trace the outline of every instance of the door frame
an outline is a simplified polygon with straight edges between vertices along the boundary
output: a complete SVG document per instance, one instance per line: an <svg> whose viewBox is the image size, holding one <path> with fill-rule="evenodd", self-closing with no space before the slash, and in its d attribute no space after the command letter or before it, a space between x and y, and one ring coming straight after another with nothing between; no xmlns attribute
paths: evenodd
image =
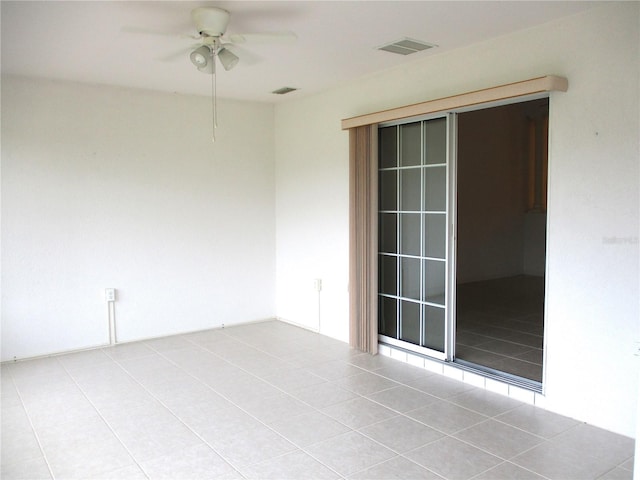
<svg viewBox="0 0 640 480"><path fill-rule="evenodd" d="M446 301L447 308L445 322L445 361L454 363L455 357L456 335L456 294L457 250L457 156L458 136L457 121L459 112L455 111L448 114L447 160L448 164L447 188L448 192L447 205L447 239L447 255L448 265L446 282L447 286Z"/></svg>
<svg viewBox="0 0 640 480"><path fill-rule="evenodd" d="M540 393L544 393L546 374L546 353L547 307L548 275L545 274L543 317L545 319L543 327L543 342L542 379L540 383L504 372L491 373L489 368L474 368L473 364L466 362L462 363L456 360L456 325L457 321L456 310L457 270L457 232L458 222L457 215L458 131L457 124L458 114L527 102L547 98L551 111L551 99L550 92L545 92L479 104L452 110L449 114L451 118L448 123L451 127L451 133L448 146L452 155L448 160L448 169L449 177L448 182L449 194L447 206L447 215L450 220L449 229L449 239L447 255L448 262L447 281L448 287L446 324L448 336L448 342L445 347L446 356L445 361L465 370L532 390ZM549 243L548 217L545 238L546 247ZM548 272L548 252L545 256L545 272ZM547 142L547 152L549 151L548 144L551 139L548 135Z"/></svg>
<svg viewBox="0 0 640 480"><path fill-rule="evenodd" d="M446 217L447 221L446 248L445 310L445 338L444 353L378 334L379 342L452 364L459 368L510 383L543 393L546 375L546 336L547 322L544 323L543 338L543 368L541 385L534 381L526 382L505 372L499 375L456 362L456 302L457 276L457 170L458 130L457 126L458 114L548 98L551 109L550 91L524 95L457 108L446 111L408 117L378 124L377 128L445 117L447 121L446 185L447 191ZM545 294L544 315L546 319L547 303ZM548 266L548 255L545 256L545 271ZM545 293L547 290L548 276L545 276ZM549 232L547 227L546 239L547 245Z"/></svg>
<svg viewBox="0 0 640 480"><path fill-rule="evenodd" d="M446 126L445 183L445 278L445 298L444 353L425 346L413 344L409 342L391 337L382 334L378 334L378 342L398 348L399 348L442 361L448 361L447 354L449 333L448 329L449 319L448 308L449 310L448 297L450 287L448 279L449 269L450 227L449 207L450 187L450 175L449 171L451 159L450 131L452 114L449 112L436 112L428 114L415 116L377 124L378 129L386 127L399 126L406 124L426 121L444 118L446 122ZM397 193L399 203L400 190ZM399 271L397 277L400 282ZM396 321L401 322L398 316ZM419 289L422 291L422 284ZM421 277L420 282L424 281ZM424 130L422 134L424 138Z"/></svg>

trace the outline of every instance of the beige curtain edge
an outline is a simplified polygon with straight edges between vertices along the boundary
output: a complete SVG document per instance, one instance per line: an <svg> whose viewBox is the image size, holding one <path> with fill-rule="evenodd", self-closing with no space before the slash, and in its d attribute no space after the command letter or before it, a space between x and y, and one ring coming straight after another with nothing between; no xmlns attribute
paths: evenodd
<svg viewBox="0 0 640 480"><path fill-rule="evenodd" d="M369 286L367 295L369 307L369 353L374 355L378 353L378 217L378 126L375 124L369 126L370 143L368 164L369 168L370 196L368 204L369 210L369 240L370 244L369 253Z"/></svg>
<svg viewBox="0 0 640 480"><path fill-rule="evenodd" d="M349 218L349 337L351 347L373 354L377 354L378 340L377 297L377 235L377 197L378 193L377 180L377 124L350 129L349 184L350 211Z"/></svg>

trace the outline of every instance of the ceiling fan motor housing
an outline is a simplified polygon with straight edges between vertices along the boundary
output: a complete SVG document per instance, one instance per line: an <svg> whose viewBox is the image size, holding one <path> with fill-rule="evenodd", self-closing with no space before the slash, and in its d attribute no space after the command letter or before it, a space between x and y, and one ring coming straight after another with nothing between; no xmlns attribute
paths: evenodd
<svg viewBox="0 0 640 480"><path fill-rule="evenodd" d="M229 20L230 15L229 12L223 9L215 7L199 7L192 10L191 15L199 33L214 37L220 37L225 33Z"/></svg>

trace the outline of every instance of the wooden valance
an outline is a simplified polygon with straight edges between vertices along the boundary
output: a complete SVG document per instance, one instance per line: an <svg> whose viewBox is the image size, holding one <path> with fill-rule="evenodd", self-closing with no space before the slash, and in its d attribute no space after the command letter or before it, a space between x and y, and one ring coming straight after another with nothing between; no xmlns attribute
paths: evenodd
<svg viewBox="0 0 640 480"><path fill-rule="evenodd" d="M549 75L541 77L447 97L358 116L342 120L342 129L346 130L351 128L397 120L410 117L458 109L481 104L541 93L555 91L565 92L568 88L568 80L562 77Z"/></svg>

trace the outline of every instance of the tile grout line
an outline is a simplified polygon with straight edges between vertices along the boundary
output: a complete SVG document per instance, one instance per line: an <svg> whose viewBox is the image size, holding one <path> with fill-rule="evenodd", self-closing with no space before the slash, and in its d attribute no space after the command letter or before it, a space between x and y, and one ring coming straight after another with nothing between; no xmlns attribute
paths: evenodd
<svg viewBox="0 0 640 480"><path fill-rule="evenodd" d="M529 472L540 477L541 479L546 480L552 480L552 479L530 469L514 463L509 460L505 460L505 461L489 469L479 473L475 475L467 480L474 480L486 473L492 469L504 464L509 464Z"/></svg>
<svg viewBox="0 0 640 480"><path fill-rule="evenodd" d="M111 432L130 457L146 478L150 478L129 449L124 443L113 427L110 424L97 407L92 401L73 375L69 372L64 364L58 360L58 362L80 391L85 398L96 412L100 418ZM107 355L110 360L115 364L117 364L111 357ZM112 470L113 471L119 470L119 468ZM100 473L110 473L108 471Z"/></svg>
<svg viewBox="0 0 640 480"><path fill-rule="evenodd" d="M406 412L401 412L370 398L366 395L359 394L354 391L350 392L359 395L363 398L373 402L398 414L397 416L402 416L425 426L443 434L443 437L431 441L407 451L407 452L400 453L385 445L375 439L360 431L362 429L352 429L356 432L377 443L387 449L425 469L430 470L407 457L406 454L447 437L455 439L494 457L499 458L504 463L510 460L494 454L478 446L453 436L463 431L494 419L497 415L501 415L521 406L520 404L494 415L488 415L455 403L449 399L465 394L467 392L461 392L448 398L441 398L418 389L400 381L394 380L378 373L374 370L364 370L368 373L371 373L383 378L390 380L398 384L398 385L381 390L369 393L371 395L386 391L402 386L412 389L419 393L433 396L436 401L442 401L471 412L483 416L483 420L450 433L445 432L435 427L407 415L410 412L424 407L419 407ZM390 419L385 419L362 427L363 428L381 423ZM525 433L541 438L533 433L522 430ZM377 466L391 459L388 459L375 465ZM521 430L522 429L506 424L505 425ZM478 475L485 473L481 471ZM361 471L366 471L369 467ZM520 452L519 455L525 452ZM429 406L428 403L425 407ZM363 367L355 366L359 368Z"/></svg>
<svg viewBox="0 0 640 480"><path fill-rule="evenodd" d="M357 365L350 364L365 371L365 373L371 373L377 375L377 376L394 382L398 384L389 388L369 393L370 395L393 389L402 386L415 390L416 392L433 396L436 400L440 400L451 404L455 406L483 416L486 418L479 422L451 433L447 433L425 423L411 417L402 412L398 411L372 399L367 396L351 390L351 392L363 398L379 405L398 414L395 416L402 416L414 421L443 434L443 437L426 443L408 451L403 453L398 452L386 445L360 431L362 429L354 429L334 418L335 420L349 428L353 431L363 436L396 454L396 456L402 457L414 463L422 468L429 469L406 457L405 455L410 452L416 450L432 443L446 437L450 437L467 444L477 449L502 460L505 462L509 460L491 453L477 446L456 437L454 437L455 434L478 425L486 422L494 418L496 416L489 416L457 404L447 399L443 399L432 395L399 381L397 381L383 375L379 374L374 370L367 370ZM362 472L392 459L388 459L361 470ZM386 419L360 427L363 428L381 423L390 419ZM520 405L509 409L499 413L502 414L519 407ZM466 392L460 392L459 396L462 395ZM454 395L450 398L453 398L459 395ZM318 410L320 413L324 413L322 411ZM359 473L357 471L351 474ZM428 404L424 406L428 407Z"/></svg>
<svg viewBox="0 0 640 480"><path fill-rule="evenodd" d="M309 455L306 450L285 437L260 419L252 414L223 393L219 392L166 356L160 351L148 345L146 345L163 358L167 360L186 374L229 402L234 406L261 424L298 449ZM235 464L229 459L218 451L188 425L183 422L174 412L126 370L123 366L119 365L130 376L148 393L164 407L179 421L187 428L191 431L218 455L222 458L238 472L241 476L245 477L240 470L241 466ZM270 383L254 374L242 367L238 366L191 340L184 338L197 348L221 359L225 362L239 369L252 376L256 379L262 381L279 390L286 395L291 396L289 393ZM316 458L310 455L315 460L338 475L343 476ZM270 458L277 458L292 453L294 450ZM265 460L246 465L248 467L259 464L270 459ZM309 406L314 409L316 408L310 405Z"/></svg>
<svg viewBox="0 0 640 480"><path fill-rule="evenodd" d="M500 412L494 415L490 415L459 405L448 399L434 396L435 399L448 403L455 406L483 416L483 420L450 433L445 432L435 427L407 415L412 411L418 410L429 406L429 403L424 407L420 407L405 412L401 412L374 400L364 395L363 397L390 410L395 412L404 417L414 421L443 434L443 437L431 441L402 453L398 452L368 436L359 429L357 432L393 451L402 457L414 463L423 468L429 469L405 456L410 452L415 451L444 438L449 437L466 444L483 452L499 459L504 463L512 463L510 459L525 453L530 450L548 441L548 439L527 431L518 427L499 420L495 417L502 415L522 406L518 405ZM505 458L494 453L490 452L479 446L471 443L455 436L458 433L490 421L494 420L507 426L513 428L542 440L541 442L509 458ZM398 381L394 380L401 386L405 386L423 394L432 395L420 390ZM362 428L381 423L390 419L386 419L366 426ZM480 472L472 478L476 477L495 467L494 466L482 472ZM391 387L387 389L375 392L372 394L390 390L398 387ZM449 398L453 398L465 394L465 392L460 393ZM527 470L527 468L514 464L520 468ZM370 371L370 373L375 373L375 371ZM533 472L545 478L540 474Z"/></svg>
<svg viewBox="0 0 640 480"><path fill-rule="evenodd" d="M501 463L509 462L510 463L508 458L504 458L500 456L494 454L482 448L465 441L454 436L456 434L460 432L486 422L490 420L495 418L496 416L501 415L517 408L522 405L518 405L501 412L495 415L487 415L481 412L478 412L461 405L459 405L447 398L434 397L438 400L443 401L455 406L483 416L486 418L481 421L451 433L447 433L440 430L410 417L401 412L392 409L371 399L366 396L352 390L349 391L354 394L361 398L371 401L403 416L435 430L444 435L445 436L441 438L449 437L466 444L483 452L501 460ZM440 439L437 439L415 448L402 454L399 453L385 445L361 432L357 429L353 429L353 428L347 425L332 417L334 421L336 421L345 426L351 430L351 432L355 432L391 451L397 455L395 456L400 456L410 461L413 461L405 456L405 455L410 452L418 449L423 447ZM273 431L282 437L287 441L297 446L301 450L313 458L321 464L326 467L333 471L339 475L340 474L314 456L311 452L308 451L306 447L302 447L292 442L285 437L284 437L276 431L272 429L268 425L252 415L234 402L229 399L225 396L221 395L222 396L244 412L248 414ZM245 372L251 375L257 379L265 382L275 388L290 396L292 395L273 384L264 379L259 377L250 371L245 368L235 364L232 362L217 355L212 351L196 343L189 339L186 340L194 344L201 349L205 350L213 355L223 359L225 361L235 366ZM398 385L389 388L374 392L370 393L371 394L380 393L378 392L389 390L393 388L397 388L399 386L406 386L415 390L420 393L429 394L425 392L418 389L397 381L384 376L375 372L375 370L370 370L355 364L351 364L348 360L347 362L357 368L363 370L363 373L370 373L382 378L392 381L398 384ZM232 336L224 334L227 336L261 352L273 357L279 360L285 360L277 356L275 356L261 350L250 343L246 341L238 339ZM519 453L513 457L523 454L532 449L538 446L547 440L543 438L543 442L532 447L531 448ZM304 403L315 409L318 413L324 414L321 410L301 400ZM376 465L379 465L391 459L386 460L370 466L362 470L362 472ZM460 392L459 394L453 395L449 398L454 398L461 395L463 395L467 392ZM166 358L159 350L153 349L164 358ZM211 389L216 393L221 394L211 387L207 385L207 387ZM524 432L535 436L539 438L538 436L529 432L522 430ZM415 462L412 462L423 468L427 468ZM382 420L379 422L374 422L374 424L380 423L386 420ZM491 469L488 469L484 471L479 473L479 475ZM184 369L176 364L182 371ZM199 382L203 383L201 380L196 378ZM330 380L324 383L332 383ZM507 424L506 425L516 428L518 428ZM379 368L385 368L384 366ZM296 397L292 397L298 400ZM258 464L263 462L257 462ZM355 400L358 398L350 400ZM355 472L351 474L358 473ZM167 360L171 361L170 359Z"/></svg>
<svg viewBox="0 0 640 480"><path fill-rule="evenodd" d="M328 439L317 442L306 447L297 444L280 433L261 420L256 417L231 400L226 398L226 397L208 385L204 384L213 391L229 401L235 406L258 421L285 440L295 446L301 451L308 455L322 466L337 474L342 480L347 478L341 474L331 467L332 466L327 465L306 449L307 447L326 440ZM351 433L356 431L354 429L336 419L327 415L318 408L294 396L275 385L259 377L253 373L240 366L234 365L257 379L263 381L298 401L310 407L317 413L324 415L349 429ZM203 350L204 349L214 355L215 353L187 339ZM283 454L272 458L279 458L293 452L287 452ZM342 434L338 434L329 438L333 438L350 432L345 432ZM247 342L242 342L251 347L256 348ZM275 359L287 361L279 357L274 356ZM324 383L330 383L332 382L326 379ZM351 392L362 398L362 396L354 392ZM259 464L264 462L256 462L253 466ZM267 353L258 349L256 349L263 353ZM200 379L196 379L202 383Z"/></svg>
<svg viewBox="0 0 640 480"><path fill-rule="evenodd" d="M311 452L307 448L317 444L348 433L355 433L359 434L368 439L374 442L396 454L397 458L402 455L387 446L348 425L345 424L339 420L330 416L325 413L320 409L302 400L283 390L276 385L269 382L259 377L258 376L242 367L236 366L244 371L260 380L264 381L268 384L280 390L285 394L307 405L313 409L317 413L324 415L349 429L349 431L344 433L335 435L326 439L324 439L306 446L302 446L295 443L291 440L285 437L267 424L252 415L234 402L232 402L234 405L253 417L254 418L289 442L296 446L298 449L308 455L320 464L338 475L342 478L347 478L335 470L331 466L327 465L318 458ZM356 398L343 401L336 404L344 403L355 400L360 399L372 400L358 393L351 390L345 389L345 390L358 396ZM349 476L353 475L361 471L363 471L376 465L382 464L391 459L386 459L386 460L370 466L362 470L356 472L352 472ZM361 369L365 373L374 373L359 366L348 363L350 362L345 362L355 367ZM278 458L286 455L292 452L288 452L278 456L271 458ZM334 381L326 379L324 383L332 384ZM253 348L257 348L247 342L242 342ZM276 356L273 356L279 360L288 361L286 360ZM216 393L221 394L214 389L211 389ZM203 348L202 346L196 344L198 347ZM215 353L205 349L215 355ZM378 374L382 378L387 378ZM301 369L306 371L303 366ZM257 464L264 463L262 462L257 462ZM390 410L395 412L395 410L389 409ZM339 389L343 387L338 386ZM394 386L389 388L395 388ZM312 374L312 372L308 372ZM260 349L257 350L261 351Z"/></svg>
<svg viewBox="0 0 640 480"><path fill-rule="evenodd" d="M331 385L350 392L355 398L337 402L335 405L352 401L363 399L387 409L395 414L394 418L403 417L441 433L443 436L411 449L406 452L402 453L380 442L360 430L379 424L391 419L375 420L371 423L356 429L327 414L320 408L310 404L290 393L292 387L297 385L290 382L286 384L287 391L265 378L271 378L271 373L279 373L281 369L277 368L271 372L271 367L269 363L269 369L265 371L266 377L254 372L262 372L257 370L258 364L244 366L234 363L233 357L225 358L215 352L212 344L208 347L186 337L193 335L193 331L188 333L174 336L180 338L186 342L185 347L197 352L203 352L212 357L221 360L226 365L230 365L245 373L255 380L265 384L280 392L279 394L274 394L274 398L281 396L290 398L307 406L311 409L308 413L315 413L326 416L347 429L347 431L310 444L303 447L272 428L268 422L262 420L225 394L219 392L214 387L219 383L209 381L210 385L197 376L200 371L193 370L198 365L191 363L183 365L178 363L167 356L172 351L177 350L181 347L171 348L164 348L163 344L155 347L150 342L155 339L138 342L149 349L149 354L141 357L123 358L119 360L107 353L108 347L102 351L111 365L117 365L117 370L121 371L145 392L152 399L160 405L185 428L191 432L214 452L236 472L244 478L246 475L242 473L241 469L252 469L275 459L280 459L297 451L304 453L318 463L343 479L383 464L394 459L402 458L430 472L430 469L405 456L408 454L447 437L468 445L478 450L501 460L501 462L482 472L473 475L474 480L488 471L501 465L508 464L546 478L542 474L513 462L514 459L546 444L551 445L559 437L580 427L583 423L579 422L547 438L518 426L510 424L498 418L525 405L530 405L534 408L540 408L526 402L518 401L519 405L502 410L497 413L489 415L455 403L455 399L468 394L472 391L482 388L472 384L468 384L470 388L466 391L461 391L446 398L435 396L425 391L409 385L404 382L413 380L395 380L390 372L385 373L380 371L389 366L383 366L370 369L373 365L365 367L350 362L365 355L353 355L344 359L340 358L341 362L362 371L354 376L371 373L390 382L394 382L395 386L386 387L373 392L369 392L365 395L345 387L341 384L336 382L349 378L349 374L339 378L329 379L310 370L310 365L299 365L293 357L284 358L278 354L269 352L251 343L252 339L246 336L242 338L223 332L223 339L228 339L248 347L261 354L293 366L293 371L303 372L323 380L319 385ZM223 456L193 429L186 424L178 414L173 411L175 407L171 408L164 402L160 400L162 392L155 394L154 384L150 384L150 388L146 388L147 380L146 371L140 370L139 374L134 374L135 361L154 354L166 360L169 364L174 366L182 374L195 380L197 384L205 387L229 403L231 407L236 408L278 436L297 448L253 463L249 463L241 467ZM397 410L369 397L403 386L424 395L430 395L433 399L474 413L484 418L480 421L450 433L446 433L428 424L407 415L420 408L428 408L429 404L404 412ZM308 450L319 442L327 442L336 437L353 433L357 434L386 449L394 454L392 457L372 464L363 469L346 474L342 474L320 460ZM468 441L455 437L459 433L487 422L490 420L494 420L503 425L510 427L539 439L541 442L508 458L494 454ZM99 416L128 454L133 459L134 463L146 477L150 476L122 441L114 429L93 402L85 390L67 368L66 364L60 358L54 358L54 363L59 366L72 381ZM30 427L36 439L38 446L52 478L56 478L43 447L41 440L32 420L21 392L17 385L14 376L20 371L11 368L7 369L23 410L27 415ZM335 357L340 356L340 350L332 348L331 344L323 345L317 345L315 343L299 353L300 355L309 354L313 357L322 357L322 351L335 351ZM625 466L634 456L630 456L608 470L601 475L606 474L620 468L628 472L629 468ZM404 362L400 359L390 358L389 360L400 365L411 366L411 362ZM425 371L425 378L437 374L424 367L420 370ZM162 373L171 372L170 366L162 366L158 372ZM318 360L316 364L323 364L336 360L328 359L326 360ZM505 396L484 388L485 392L493 393L500 396ZM261 336L257 334L253 341L259 342ZM127 367L127 360L134 360L131 365ZM290 417L280 416L276 418L280 420ZM173 451L162 456L174 455ZM183 447L179 447L175 452L182 451ZM286 351L282 351L281 355L286 355ZM117 467L116 471L126 467ZM242 402L244 397L237 399ZM512 396L511 400L518 400ZM439 379L444 375L438 375ZM167 380L171 381L170 375ZM300 340L300 344L305 343ZM314 355L317 350L318 355ZM73 367L69 363L69 368ZM358 390L364 391L359 387ZM300 388L306 388L306 385Z"/></svg>
<svg viewBox="0 0 640 480"><path fill-rule="evenodd" d="M143 384L117 360L113 357L109 356L116 365L137 384L149 395L171 414L175 419L192 433L209 448L224 461L235 471L239 474L244 477L237 467L211 445L198 433L188 425L168 406ZM183 369L183 368L172 360L164 356L157 350L150 346L145 344L149 348L155 353L159 355L166 360L188 375L204 385L208 388L211 388L199 379ZM139 465L144 474L149 478L144 468L140 465ZM227 398L211 389L217 394L229 401ZM135 360L135 358L131 358L130 360ZM231 403L235 405L232 401Z"/></svg>
<svg viewBox="0 0 640 480"><path fill-rule="evenodd" d="M9 364L9 373L10 377L19 399L22 407L26 415L33 434L34 434L37 443L48 470L53 480L56 478L53 472L53 470L48 459L41 442L40 437L32 421L31 417L24 401L18 385L16 384L12 369Z"/></svg>

